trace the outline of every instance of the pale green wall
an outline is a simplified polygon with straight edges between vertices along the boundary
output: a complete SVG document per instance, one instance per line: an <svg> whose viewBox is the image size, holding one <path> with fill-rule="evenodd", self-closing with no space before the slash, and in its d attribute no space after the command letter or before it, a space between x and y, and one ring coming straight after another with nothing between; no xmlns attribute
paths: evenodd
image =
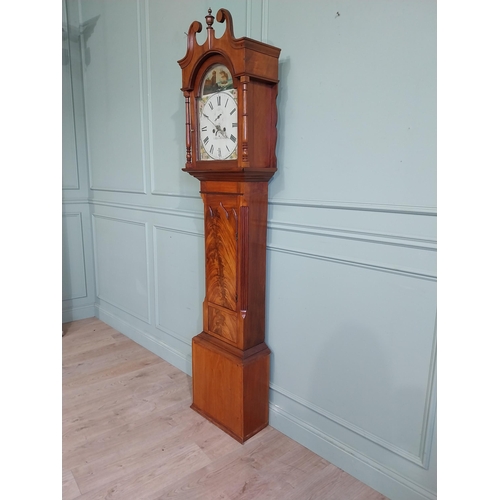
<svg viewBox="0 0 500 500"><path fill-rule="evenodd" d="M86 142L84 100L80 42L80 19L77 2L62 0L63 49L62 68L62 190L63 199L62 212L62 314L63 322L94 316L96 303L93 253L91 235L91 220L89 200L90 194L89 187Z"/></svg>
<svg viewBox="0 0 500 500"><path fill-rule="evenodd" d="M247 35L280 47L278 172L270 183L268 247L267 341L272 351L270 424L393 499L436 498L435 386L436 254L436 3L429 0L318 0L309 3L279 0L189 1L67 0L68 16L75 26L96 22L79 41L70 42L72 79L63 67L64 148L63 205L65 224L63 320L95 315L190 374L191 338L201 331L201 303L203 299L203 220L198 181L182 172L184 157L184 115L180 68L176 61L186 54L186 31L193 20L202 20L208 9L228 8L234 17L236 37Z"/></svg>

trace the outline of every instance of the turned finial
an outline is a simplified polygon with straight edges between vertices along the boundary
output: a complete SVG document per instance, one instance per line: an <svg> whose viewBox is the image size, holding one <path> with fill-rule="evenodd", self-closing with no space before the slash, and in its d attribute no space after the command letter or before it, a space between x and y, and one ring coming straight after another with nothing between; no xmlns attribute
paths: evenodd
<svg viewBox="0 0 500 500"><path fill-rule="evenodd" d="M212 26L215 18L212 15L212 10L210 7L208 10L208 15L206 16L205 17L207 25L207 29L213 29Z"/></svg>

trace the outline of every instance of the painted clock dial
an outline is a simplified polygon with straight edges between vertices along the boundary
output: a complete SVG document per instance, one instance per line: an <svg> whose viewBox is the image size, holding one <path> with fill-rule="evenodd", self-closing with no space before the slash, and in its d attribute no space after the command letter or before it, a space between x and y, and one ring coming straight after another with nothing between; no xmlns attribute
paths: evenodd
<svg viewBox="0 0 500 500"><path fill-rule="evenodd" d="M226 66L221 64L217 64L209 67L202 79L202 86L198 103L198 120L199 160L232 160L237 158L238 123L237 100L237 92L233 85L232 75Z"/></svg>

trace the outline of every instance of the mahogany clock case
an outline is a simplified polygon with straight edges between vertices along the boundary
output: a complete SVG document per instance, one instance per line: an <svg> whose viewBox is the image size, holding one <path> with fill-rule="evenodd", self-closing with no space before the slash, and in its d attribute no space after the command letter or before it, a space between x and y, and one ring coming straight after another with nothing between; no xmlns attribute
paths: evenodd
<svg viewBox="0 0 500 500"><path fill-rule="evenodd" d="M187 54L180 62L186 113L186 164L183 170L200 180L200 191L204 204L205 250L205 298L203 304L203 332L193 338L193 408L241 443L268 425L270 351L265 342L266 249L268 201L268 182L276 170L277 111L276 100L278 89L278 57L281 49L247 38L234 38L231 14L222 8L217 14L217 21L227 23L223 37L215 38L212 26L214 19L210 10L207 17L207 39L203 45L198 45L195 34L201 31L201 23L194 21L189 29ZM204 97L208 78L213 69L222 66L229 71L235 91L236 118L231 113L231 127L237 126L236 158L229 153L227 159L217 159L217 146L227 144L227 125L223 129L223 108L210 115L211 107L204 116L204 107L213 97ZM215 98L214 106L221 105L223 101ZM204 150L204 144L215 147L208 151Z"/></svg>

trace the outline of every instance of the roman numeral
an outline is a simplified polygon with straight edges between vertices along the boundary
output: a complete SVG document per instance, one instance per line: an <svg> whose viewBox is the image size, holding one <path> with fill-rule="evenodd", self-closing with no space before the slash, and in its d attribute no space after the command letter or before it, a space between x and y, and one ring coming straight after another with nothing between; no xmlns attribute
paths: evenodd
<svg viewBox="0 0 500 500"><path fill-rule="evenodd" d="M233 142L234 143L236 143L236 137L233 135L231 135L230 138Z"/></svg>
<svg viewBox="0 0 500 500"><path fill-rule="evenodd" d="M213 106L212 102L208 102L209 107L213 110Z"/></svg>
<svg viewBox="0 0 500 500"><path fill-rule="evenodd" d="M203 131L207 131L207 126L204 126L204 128L203 126L201 130Z"/></svg>
<svg viewBox="0 0 500 500"><path fill-rule="evenodd" d="M214 147L215 146L211 145L210 152L212 155L214 148Z"/></svg>
<svg viewBox="0 0 500 500"><path fill-rule="evenodd" d="M217 96L217 105L220 106L221 104L221 96L219 96L221 95Z"/></svg>
<svg viewBox="0 0 500 500"><path fill-rule="evenodd" d="M235 122L233 122L232 125L233 128L237 127L237 123Z"/></svg>
<svg viewBox="0 0 500 500"><path fill-rule="evenodd" d="M229 101L229 98L227 98L225 105L226 108Z"/></svg>
<svg viewBox="0 0 500 500"><path fill-rule="evenodd" d="M230 113L231 116L236 110L236 108L234 108Z"/></svg>
<svg viewBox="0 0 500 500"><path fill-rule="evenodd" d="M209 137L207 136L203 139L203 143L206 145L208 143L209 139Z"/></svg>

